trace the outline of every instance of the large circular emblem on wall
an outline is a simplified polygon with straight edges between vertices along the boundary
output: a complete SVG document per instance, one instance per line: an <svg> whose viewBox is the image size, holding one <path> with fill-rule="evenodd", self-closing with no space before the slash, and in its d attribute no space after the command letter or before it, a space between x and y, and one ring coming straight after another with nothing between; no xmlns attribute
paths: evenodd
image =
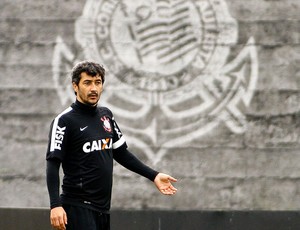
<svg viewBox="0 0 300 230"><path fill-rule="evenodd" d="M247 120L242 111L249 105L254 93L258 74L257 56L253 38L249 39L247 43L239 52L235 58L231 53L231 48L237 44L238 34L238 25L236 20L231 17L225 0L121 0L88 0L80 17L75 22L75 38L81 48L73 52L62 39L58 36L53 59L53 79L62 103L74 99L74 95L65 75L78 60L89 59L99 62L105 66L108 79L105 84L105 91L101 97L101 103L112 109L127 137L127 141L132 146L138 147L150 159L157 162L167 153L170 148L187 145L199 141L201 137L223 124L234 133L244 133L247 129Z"/></svg>
<svg viewBox="0 0 300 230"><path fill-rule="evenodd" d="M159 0L153 1L89 1L82 16L77 23L77 38L84 49L87 56L96 60L102 60L119 80L138 89L152 91L169 91L190 83L197 77L213 62L224 62L224 57L213 57L217 48L227 50L226 44L220 43L235 43L237 35L237 26L219 1L185 1L179 0L165 1ZM221 19L226 19L230 26L223 23ZM227 56L227 51L220 51Z"/></svg>

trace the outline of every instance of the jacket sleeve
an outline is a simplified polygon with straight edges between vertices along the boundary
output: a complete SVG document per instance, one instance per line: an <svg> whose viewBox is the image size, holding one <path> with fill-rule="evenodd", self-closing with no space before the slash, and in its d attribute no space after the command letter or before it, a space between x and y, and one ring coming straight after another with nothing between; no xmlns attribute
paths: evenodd
<svg viewBox="0 0 300 230"><path fill-rule="evenodd" d="M47 160L46 175L46 179L47 185L50 201L50 207L51 209L57 207L62 206L61 201L60 203L59 192L60 181L59 174L60 162L56 160L50 159L51 160Z"/></svg>
<svg viewBox="0 0 300 230"><path fill-rule="evenodd" d="M58 159L61 161L63 160L66 154L66 149L68 144L67 142L68 130L67 126L65 122L62 118L58 117L56 117L52 122L50 128L48 146L46 155L46 159Z"/></svg>
<svg viewBox="0 0 300 230"><path fill-rule="evenodd" d="M124 145L115 150L114 148L114 159L123 166L128 169L138 174L147 178L153 182L155 178L159 172L156 171L146 165L142 162L133 154L127 149L126 145Z"/></svg>

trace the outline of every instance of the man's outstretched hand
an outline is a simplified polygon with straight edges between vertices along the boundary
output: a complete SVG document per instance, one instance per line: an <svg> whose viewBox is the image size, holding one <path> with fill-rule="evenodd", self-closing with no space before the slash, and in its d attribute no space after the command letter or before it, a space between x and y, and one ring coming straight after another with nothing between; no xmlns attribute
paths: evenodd
<svg viewBox="0 0 300 230"><path fill-rule="evenodd" d="M177 191L177 189L170 183L173 182L177 182L177 179L174 178L169 175L162 173L158 173L154 180L154 182L156 186L161 193L165 195L174 195Z"/></svg>

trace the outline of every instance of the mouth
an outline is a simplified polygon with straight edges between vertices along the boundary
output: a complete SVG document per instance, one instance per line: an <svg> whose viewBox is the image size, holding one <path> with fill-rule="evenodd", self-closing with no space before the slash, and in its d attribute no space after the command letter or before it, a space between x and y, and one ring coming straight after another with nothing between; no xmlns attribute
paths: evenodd
<svg viewBox="0 0 300 230"><path fill-rule="evenodd" d="M98 101L98 95L91 95L87 97L90 99L88 100L94 101Z"/></svg>
<svg viewBox="0 0 300 230"><path fill-rule="evenodd" d="M98 98L98 95L96 94L92 94L87 97L94 98Z"/></svg>

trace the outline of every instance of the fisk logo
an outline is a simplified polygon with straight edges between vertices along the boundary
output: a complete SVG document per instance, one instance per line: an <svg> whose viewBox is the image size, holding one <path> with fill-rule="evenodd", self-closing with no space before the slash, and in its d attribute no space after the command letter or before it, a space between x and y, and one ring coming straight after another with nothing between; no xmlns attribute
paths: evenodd
<svg viewBox="0 0 300 230"><path fill-rule="evenodd" d="M95 151L103 150L107 149L111 149L112 147L112 140L111 138L107 138L105 139L95 140L90 142L86 142L83 146L83 150L85 153L89 153Z"/></svg>
<svg viewBox="0 0 300 230"><path fill-rule="evenodd" d="M61 145L64 138L65 131L66 127L62 127L62 128L58 126L57 127L55 132L54 143L52 150L53 148L53 150L58 149L56 150L61 150Z"/></svg>

